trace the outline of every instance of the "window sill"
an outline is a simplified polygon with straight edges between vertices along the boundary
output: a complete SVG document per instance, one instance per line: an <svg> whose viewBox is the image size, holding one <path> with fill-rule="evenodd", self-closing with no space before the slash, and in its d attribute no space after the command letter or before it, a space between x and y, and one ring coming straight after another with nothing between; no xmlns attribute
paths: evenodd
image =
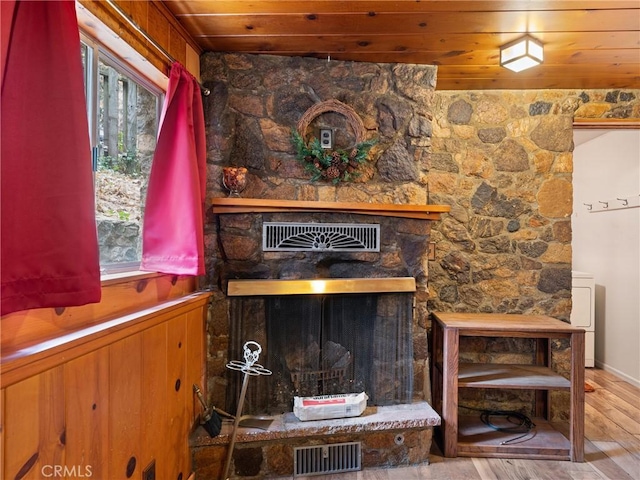
<svg viewBox="0 0 640 480"><path fill-rule="evenodd" d="M188 276L170 275L154 272L131 271L106 275L102 275L102 297L99 303L63 308L42 308L11 313L2 317L2 327L0 339L0 349L4 352L13 351L45 341L50 341L78 330L103 323L189 295L196 291L198 277Z"/></svg>
<svg viewBox="0 0 640 480"><path fill-rule="evenodd" d="M130 271L104 274L101 275L101 283L102 287L119 284L124 282L137 281L145 279L154 278L164 275L158 272L152 272L137 270Z"/></svg>

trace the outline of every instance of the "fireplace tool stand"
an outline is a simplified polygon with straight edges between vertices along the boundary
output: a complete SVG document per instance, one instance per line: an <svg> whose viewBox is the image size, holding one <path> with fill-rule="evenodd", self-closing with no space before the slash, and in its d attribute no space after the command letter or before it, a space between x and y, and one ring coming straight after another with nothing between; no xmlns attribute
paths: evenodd
<svg viewBox="0 0 640 480"><path fill-rule="evenodd" d="M228 473L236 440L238 428L240 421L249 378L251 376L270 375L273 373L261 365L257 363L262 349L258 343L253 341L248 341L243 345L244 355L244 362L236 360L230 362L225 366L230 369L243 372L244 376L233 427L227 456L224 471L223 479L228 479Z"/></svg>

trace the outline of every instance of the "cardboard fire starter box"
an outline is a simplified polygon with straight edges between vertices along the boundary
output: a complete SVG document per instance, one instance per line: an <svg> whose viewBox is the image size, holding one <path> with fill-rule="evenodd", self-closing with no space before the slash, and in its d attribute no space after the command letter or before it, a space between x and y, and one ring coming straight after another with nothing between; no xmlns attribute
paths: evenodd
<svg viewBox="0 0 640 480"><path fill-rule="evenodd" d="M304 421L353 417L360 416L366 407L368 397L364 392L357 394L356 393L350 394L328 395L309 397L294 397L294 406L293 410L295 415L299 420Z"/></svg>

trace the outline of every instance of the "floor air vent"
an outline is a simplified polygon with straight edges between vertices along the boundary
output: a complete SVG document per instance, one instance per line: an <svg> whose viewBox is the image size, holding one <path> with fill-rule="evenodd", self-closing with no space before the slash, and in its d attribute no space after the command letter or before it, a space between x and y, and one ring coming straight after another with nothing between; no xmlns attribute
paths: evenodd
<svg viewBox="0 0 640 480"><path fill-rule="evenodd" d="M380 224L348 224L263 222L263 251L329 251L380 252Z"/></svg>
<svg viewBox="0 0 640 480"><path fill-rule="evenodd" d="M306 475L305 476L357 471L361 470L361 442L350 442L344 443L317 446L299 447L294 448L294 477Z"/></svg>

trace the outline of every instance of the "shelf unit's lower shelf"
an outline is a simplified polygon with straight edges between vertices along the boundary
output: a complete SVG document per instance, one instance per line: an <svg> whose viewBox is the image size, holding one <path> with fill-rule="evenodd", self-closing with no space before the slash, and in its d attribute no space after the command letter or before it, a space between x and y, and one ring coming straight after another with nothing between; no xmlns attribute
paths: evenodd
<svg viewBox="0 0 640 480"><path fill-rule="evenodd" d="M503 446L501 442L518 437L521 433L511 433L497 431L486 425L476 416L459 416L458 443L457 452L458 456L472 457L489 455L495 458L517 458L538 459L571 460L571 445L567 437L555 429L548 421L543 418L533 417L532 421L537 426L527 436Z"/></svg>

